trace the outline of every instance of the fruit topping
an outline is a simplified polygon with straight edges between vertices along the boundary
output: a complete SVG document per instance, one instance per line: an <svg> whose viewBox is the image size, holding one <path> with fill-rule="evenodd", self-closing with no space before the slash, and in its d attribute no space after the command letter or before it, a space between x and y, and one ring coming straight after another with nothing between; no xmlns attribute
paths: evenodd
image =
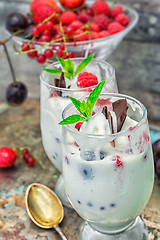
<svg viewBox="0 0 160 240"><path fill-rule="evenodd" d="M15 162L17 157L16 153L13 149L6 147L1 147L0 150L0 168L5 168L13 166L13 165Z"/></svg>
<svg viewBox="0 0 160 240"><path fill-rule="evenodd" d="M28 25L28 22L26 17L20 13L12 13L8 15L6 19L6 28L11 32L15 32L21 29L25 29Z"/></svg>
<svg viewBox="0 0 160 240"><path fill-rule="evenodd" d="M103 0L99 0L95 2L94 2L92 6L91 5L91 10L94 16L95 15L103 14L108 15L110 13L110 9L107 3Z"/></svg>
<svg viewBox="0 0 160 240"><path fill-rule="evenodd" d="M83 88L93 86L98 84L98 79L94 74L86 72L82 72L84 73L81 73L78 75L77 84L78 87Z"/></svg>

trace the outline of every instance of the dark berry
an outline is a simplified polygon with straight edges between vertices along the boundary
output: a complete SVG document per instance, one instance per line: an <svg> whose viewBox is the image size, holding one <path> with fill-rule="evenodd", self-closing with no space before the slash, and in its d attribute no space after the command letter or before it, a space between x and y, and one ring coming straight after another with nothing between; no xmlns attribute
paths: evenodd
<svg viewBox="0 0 160 240"><path fill-rule="evenodd" d="M34 167L35 162L34 158L30 156L28 159L27 164L32 167L33 165Z"/></svg>
<svg viewBox="0 0 160 240"><path fill-rule="evenodd" d="M28 23L27 18L23 15L19 13L12 13L8 15L6 19L6 27L9 31L13 32L17 31L21 29L25 29L28 25Z"/></svg>
<svg viewBox="0 0 160 240"><path fill-rule="evenodd" d="M23 103L27 97L28 92L27 88L24 83L20 82L16 82L16 84L12 83L9 85L6 91L6 99L10 105L15 106L19 105Z"/></svg>

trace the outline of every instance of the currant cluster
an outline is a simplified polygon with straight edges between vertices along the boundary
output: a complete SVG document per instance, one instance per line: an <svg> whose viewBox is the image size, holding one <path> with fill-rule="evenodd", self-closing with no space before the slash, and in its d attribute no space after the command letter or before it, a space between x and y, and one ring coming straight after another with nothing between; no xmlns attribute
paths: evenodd
<svg viewBox="0 0 160 240"><path fill-rule="evenodd" d="M32 167L33 166L35 165L35 158L34 160L33 156L31 156L29 149L26 148L22 150L23 158L24 162L28 164L28 166Z"/></svg>

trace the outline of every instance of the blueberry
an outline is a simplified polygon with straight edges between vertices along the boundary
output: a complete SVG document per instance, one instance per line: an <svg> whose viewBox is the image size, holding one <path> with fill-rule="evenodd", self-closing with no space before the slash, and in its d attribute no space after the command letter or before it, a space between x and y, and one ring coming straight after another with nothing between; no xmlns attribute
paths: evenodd
<svg viewBox="0 0 160 240"><path fill-rule="evenodd" d="M9 85L6 91L6 98L9 104L13 106L15 106L19 105L23 103L27 97L28 92L27 88L24 83L20 82L17 81L15 85L14 83L9 84Z"/></svg>
<svg viewBox="0 0 160 240"><path fill-rule="evenodd" d="M90 180L94 178L94 175L92 167L88 166L84 167L82 167L80 171L80 172L82 175L84 180Z"/></svg>
<svg viewBox="0 0 160 240"><path fill-rule="evenodd" d="M88 151L84 151L86 152L83 152L81 157L85 160L87 161L91 161L96 160L96 157L94 152Z"/></svg>

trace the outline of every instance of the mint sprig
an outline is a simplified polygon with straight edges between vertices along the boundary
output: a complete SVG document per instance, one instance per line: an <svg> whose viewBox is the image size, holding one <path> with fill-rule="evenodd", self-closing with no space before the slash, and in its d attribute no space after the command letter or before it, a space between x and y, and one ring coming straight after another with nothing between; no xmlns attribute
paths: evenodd
<svg viewBox="0 0 160 240"><path fill-rule="evenodd" d="M106 79L105 79L96 86L94 90L90 93L89 97L88 97L86 102L83 100L82 102L76 99L77 98L70 97L70 99L74 105L77 109L83 116L81 116L77 114L72 115L68 117L60 122L59 121L59 125L65 125L72 124L80 122L87 122L92 115L93 108L98 99L101 92L106 81Z"/></svg>
<svg viewBox="0 0 160 240"><path fill-rule="evenodd" d="M64 59L57 57L57 59L60 63L64 71L62 72L64 72L64 76L69 79L72 79L73 78L78 74L90 63L93 58L95 54L93 52L93 54L86 58L77 66L76 70L74 70L74 65L72 61L71 60L71 59L64 60ZM57 75L61 75L62 71L53 69L43 68L43 70L49 73Z"/></svg>

